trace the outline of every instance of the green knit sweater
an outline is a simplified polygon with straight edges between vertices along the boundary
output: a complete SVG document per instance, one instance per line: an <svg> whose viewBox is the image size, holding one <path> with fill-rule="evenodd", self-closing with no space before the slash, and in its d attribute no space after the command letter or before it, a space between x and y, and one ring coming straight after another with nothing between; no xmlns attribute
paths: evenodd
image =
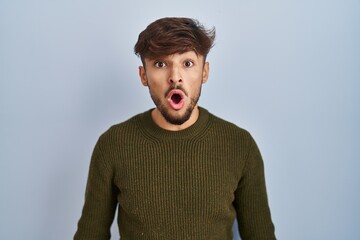
<svg viewBox="0 0 360 240"><path fill-rule="evenodd" d="M160 128L151 120L151 111L140 114L120 124L113 126L100 137L95 147L91 161L83 210L74 240L101 240L110 239L110 227L113 221L116 209L118 206L118 224L122 240L158 240L183 239L206 240L212 239L225 240L233 239L232 226L237 216L240 234L243 240L275 239L273 225L268 204L265 183L263 162L255 142L248 132L211 114L201 107L197 122L185 130L177 131L168 131Z"/></svg>

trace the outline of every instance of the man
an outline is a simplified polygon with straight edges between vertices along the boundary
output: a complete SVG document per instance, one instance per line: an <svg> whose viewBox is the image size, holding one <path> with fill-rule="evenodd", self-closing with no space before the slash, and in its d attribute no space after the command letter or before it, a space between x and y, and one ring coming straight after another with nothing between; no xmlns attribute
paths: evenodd
<svg viewBox="0 0 360 240"><path fill-rule="evenodd" d="M151 23L140 35L135 47L135 53L141 58L143 65L138 68L142 84L148 88L156 108L137 115L126 121L112 127L99 138L94 150L90 166L84 206L74 240L110 239L110 227L118 206L118 223L121 239L131 240L146 239L152 240L187 239L210 239L229 240L233 238L232 231L233 222L237 217L241 239L275 239L273 226L268 205L264 174L263 162L255 142L248 132L213 115L203 108L197 107L202 85L207 81L209 73L209 63L205 60L215 38L215 31L206 29L195 20L186 18L164 18Z"/></svg>

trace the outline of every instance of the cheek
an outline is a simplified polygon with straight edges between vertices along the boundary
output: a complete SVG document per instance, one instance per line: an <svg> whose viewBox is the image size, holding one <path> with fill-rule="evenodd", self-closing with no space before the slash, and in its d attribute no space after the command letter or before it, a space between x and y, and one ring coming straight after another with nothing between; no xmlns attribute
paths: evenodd
<svg viewBox="0 0 360 240"><path fill-rule="evenodd" d="M162 94L165 90L166 92L166 90L168 86L160 80L154 79L149 79L148 81L148 85L149 89L152 93L157 94L155 95Z"/></svg>
<svg viewBox="0 0 360 240"><path fill-rule="evenodd" d="M199 94L202 84L202 82L201 78L197 78L195 82L194 80L189 87L188 89L192 96L193 97Z"/></svg>
<svg viewBox="0 0 360 240"><path fill-rule="evenodd" d="M192 80L192 85L197 88L199 86L203 83L203 78L204 80L202 72L197 72L196 75L193 75Z"/></svg>
<svg viewBox="0 0 360 240"><path fill-rule="evenodd" d="M195 71L189 71L182 74L183 79L187 82L191 83L192 84L197 84L198 81L202 82L203 76L203 72L198 70L193 70Z"/></svg>
<svg viewBox="0 0 360 240"><path fill-rule="evenodd" d="M157 71L157 72L150 74L148 74L148 82L151 82L153 86L154 85L166 85L167 81L167 75L166 73L161 71Z"/></svg>

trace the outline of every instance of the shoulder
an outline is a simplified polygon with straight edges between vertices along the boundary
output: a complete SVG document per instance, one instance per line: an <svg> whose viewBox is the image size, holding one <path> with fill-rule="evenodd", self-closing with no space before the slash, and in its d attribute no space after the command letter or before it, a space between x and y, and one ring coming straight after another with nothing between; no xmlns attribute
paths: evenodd
<svg viewBox="0 0 360 240"><path fill-rule="evenodd" d="M209 133L208 137L214 140L210 140L218 143L216 144L220 145L228 151L234 152L234 156L238 156L239 158L244 160L248 158L249 154L255 153L257 150L257 146L255 141L253 137L249 131L241 127L232 122L226 120L211 113L209 113L211 125L209 129L210 135Z"/></svg>
<svg viewBox="0 0 360 240"><path fill-rule="evenodd" d="M221 132L225 135L230 136L235 136L239 137L243 139L251 140L253 138L252 137L249 131L243 128L232 122L226 120L211 113L209 113L210 118L212 123L212 127L214 131Z"/></svg>
<svg viewBox="0 0 360 240"><path fill-rule="evenodd" d="M98 142L107 145L112 144L116 144L121 142L128 141L127 140L139 135L139 132L141 119L146 112L142 113L140 113L122 122L115 124L108 128L105 132L100 135Z"/></svg>

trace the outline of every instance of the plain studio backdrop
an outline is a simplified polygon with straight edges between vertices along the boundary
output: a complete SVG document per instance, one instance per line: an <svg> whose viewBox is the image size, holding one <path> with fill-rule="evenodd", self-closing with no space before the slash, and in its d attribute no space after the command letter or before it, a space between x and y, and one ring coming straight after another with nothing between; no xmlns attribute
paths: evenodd
<svg viewBox="0 0 360 240"><path fill-rule="evenodd" d="M91 153L99 135L113 125L154 106L146 88L141 85L137 68L141 61L132 52L139 33L151 22L164 16L185 16L199 19L207 27L215 26L217 31L216 44L208 58L211 70L209 81L204 85L199 104L213 113L250 131L258 143L264 159L269 201L278 239L295 240L317 240L360 239L360 145L360 2L356 0L284 0L266 1L262 0L216 1L114 1L77 0L49 1L0 0L0 240L57 240L72 239L83 206L85 187ZM115 223L112 229L112 239L119 239Z"/></svg>

